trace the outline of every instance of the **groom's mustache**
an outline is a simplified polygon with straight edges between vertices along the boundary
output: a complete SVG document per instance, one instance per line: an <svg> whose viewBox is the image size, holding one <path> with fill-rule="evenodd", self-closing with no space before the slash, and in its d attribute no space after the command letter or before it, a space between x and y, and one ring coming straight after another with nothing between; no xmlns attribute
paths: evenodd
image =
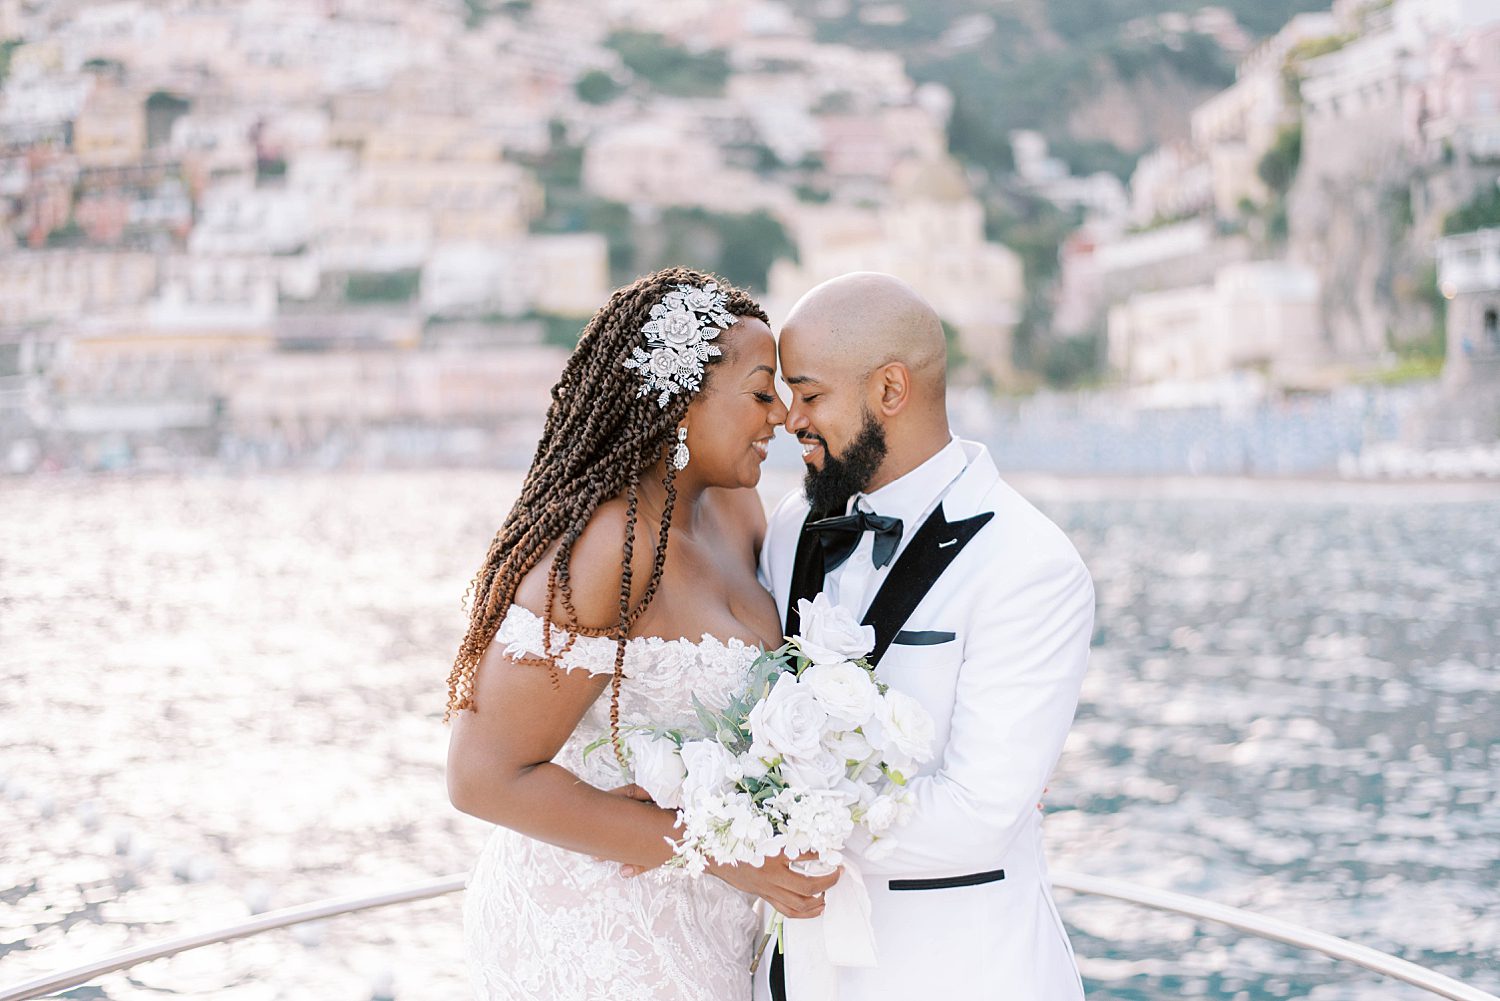
<svg viewBox="0 0 1500 1001"><path fill-rule="evenodd" d="M799 441L806 442L810 441L815 442L823 446L826 451L827 445L826 440L820 436L809 432L796 432L796 436Z"/></svg>

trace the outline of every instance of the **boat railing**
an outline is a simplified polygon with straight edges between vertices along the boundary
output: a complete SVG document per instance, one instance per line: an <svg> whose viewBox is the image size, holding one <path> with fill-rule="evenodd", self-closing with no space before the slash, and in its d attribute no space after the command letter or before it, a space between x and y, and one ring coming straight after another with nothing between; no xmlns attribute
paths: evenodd
<svg viewBox="0 0 1500 1001"><path fill-rule="evenodd" d="M1500 1001L1496 996L1387 953L1316 930L1197 897L1084 874L1057 872L1051 877L1054 888L1084 895L1101 897L1233 928L1243 933L1325 955L1398 980L1450 1001ZM0 1001L24 1001L79 987L109 973L198 948L336 916L429 899L460 891L467 877L460 874L415 883L375 893L338 897L264 913L249 919L104 956L95 961L0 989Z"/></svg>

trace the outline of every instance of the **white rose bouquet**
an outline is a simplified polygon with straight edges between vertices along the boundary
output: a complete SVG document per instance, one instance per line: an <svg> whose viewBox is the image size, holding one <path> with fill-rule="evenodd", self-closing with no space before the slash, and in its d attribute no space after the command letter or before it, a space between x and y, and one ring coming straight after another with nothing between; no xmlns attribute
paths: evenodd
<svg viewBox="0 0 1500 1001"><path fill-rule="evenodd" d="M798 603L802 631L780 648L765 653L753 664L747 689L722 709L712 710L693 699L702 731L691 735L680 729L630 727L624 741L634 780L661 806L677 810L682 835L668 864L700 875L709 863L757 865L780 852L790 858L813 851L828 868L845 863L846 872L834 889L859 898L843 909L860 908L864 920L854 936L869 940L868 902L857 873L851 874L844 851L851 848L870 859L894 848L893 832L913 808L906 781L931 755L936 728L921 704L877 681L865 657L874 646L874 631L821 595ZM833 889L824 897L828 951L836 953L836 925L849 923L850 914L836 915ZM864 965L857 959L839 965Z"/></svg>

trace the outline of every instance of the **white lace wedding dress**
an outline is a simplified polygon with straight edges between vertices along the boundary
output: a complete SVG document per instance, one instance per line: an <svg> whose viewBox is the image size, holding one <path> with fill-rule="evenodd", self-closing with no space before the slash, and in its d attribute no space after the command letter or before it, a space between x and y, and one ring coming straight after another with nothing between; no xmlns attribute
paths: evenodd
<svg viewBox="0 0 1500 1001"><path fill-rule="evenodd" d="M758 926L751 897L708 875L695 879L676 869L657 869L629 880L619 876L617 863L600 861L496 826L468 877L464 906L465 956L477 999L491 1001L749 1001L751 990L750 962ZM619 721L697 729L692 695L709 705L723 705L743 684L760 648L732 638L726 643L705 634L701 641L634 638L627 642ZM587 712L555 760L594 786L609 789L628 781L607 744L584 759L583 748L609 732L609 700L607 691ZM495 637L511 656L542 654L542 620L528 609L512 605ZM612 674L617 644L608 638L579 636L559 666L599 674ZM553 627L553 653L561 650L569 634Z"/></svg>

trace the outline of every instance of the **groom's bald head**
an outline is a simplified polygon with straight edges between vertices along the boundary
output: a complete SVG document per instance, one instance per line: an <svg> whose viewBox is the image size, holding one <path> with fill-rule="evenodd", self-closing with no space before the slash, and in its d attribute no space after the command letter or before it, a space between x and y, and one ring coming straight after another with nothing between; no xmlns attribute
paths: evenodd
<svg viewBox="0 0 1500 1001"><path fill-rule="evenodd" d="M858 378L894 361L905 365L924 402L943 398L946 382L946 344L941 321L932 306L908 284L893 276L875 272L855 272L826 281L806 293L793 307L782 326L781 343L784 373L795 378L799 374L837 375ZM798 363L799 373L786 368L789 353Z"/></svg>
<svg viewBox="0 0 1500 1001"><path fill-rule="evenodd" d="M942 324L932 306L906 283L890 275L860 271L827 281L805 294L789 312L778 339L782 376L794 394L784 427L803 441L809 499L817 509L835 509L856 491L876 489L922 462L949 441L946 407L946 343Z"/></svg>

